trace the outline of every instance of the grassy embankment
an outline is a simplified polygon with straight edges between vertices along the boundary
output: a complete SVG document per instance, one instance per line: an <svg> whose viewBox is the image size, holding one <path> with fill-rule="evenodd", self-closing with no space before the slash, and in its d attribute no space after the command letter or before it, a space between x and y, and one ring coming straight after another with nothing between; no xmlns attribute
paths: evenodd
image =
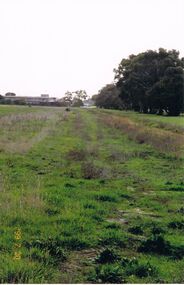
<svg viewBox="0 0 184 285"><path fill-rule="evenodd" d="M169 118L114 111L90 110L81 110L77 109L67 112L59 108L37 108L1 106L0 111L0 213L1 217L0 232L0 282L36 283L53 282L67 283L108 282L148 283L161 282L180 283L184 282L184 220L183 141L183 117ZM15 235L19 230L19 236Z"/></svg>

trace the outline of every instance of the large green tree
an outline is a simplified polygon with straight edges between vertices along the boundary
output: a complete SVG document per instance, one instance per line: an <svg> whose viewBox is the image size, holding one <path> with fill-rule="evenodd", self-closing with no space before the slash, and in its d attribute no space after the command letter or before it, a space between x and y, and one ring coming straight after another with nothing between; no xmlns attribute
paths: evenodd
<svg viewBox="0 0 184 285"><path fill-rule="evenodd" d="M157 112L161 114L164 110L169 115L179 115L182 109L183 102L184 82L184 74L183 70L184 66L184 59L179 59L179 52L175 50L168 51L160 47L159 52L150 50L136 55L130 55L128 59L123 59L116 70L114 70L115 74L116 85L120 92L120 96L127 108L146 113L148 112L152 113Z"/></svg>

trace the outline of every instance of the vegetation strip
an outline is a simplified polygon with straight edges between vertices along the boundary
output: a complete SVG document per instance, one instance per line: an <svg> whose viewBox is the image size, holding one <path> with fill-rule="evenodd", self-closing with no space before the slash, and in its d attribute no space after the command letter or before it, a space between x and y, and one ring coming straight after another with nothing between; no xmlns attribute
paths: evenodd
<svg viewBox="0 0 184 285"><path fill-rule="evenodd" d="M24 128L20 128L21 123L24 127L25 122L15 122L13 132L15 136L9 137L8 129L1 133L1 138L9 143L13 142L15 137L17 145L24 139L36 138L42 129L49 129L46 135L37 140L24 152L12 152L7 149L1 148L0 157L0 201L1 206L0 239L0 283L146 283L183 283L184 253L183 226L184 222L183 195L184 188L183 173L183 158L182 153L178 153L178 142L171 138L173 144L172 153L168 152L166 146L161 149L150 143L152 139L151 133L147 133L147 141L140 143L135 139L130 139L127 134L122 128L122 123L127 122L130 126L137 127L132 114L124 112L118 115L117 111L103 112L99 110L92 111L76 108L68 112L61 108L34 108L29 109L30 117L31 134ZM7 107L3 106L3 112L10 116L26 112L28 107ZM52 120L41 120L41 128L35 128L35 121L38 117L38 112L42 113L43 109ZM16 242L15 235L18 229L21 234L20 239ZM172 132L165 132L168 136L172 136ZM139 131L144 123L138 124ZM159 128L153 129L156 133ZM143 131L148 128L144 126Z"/></svg>

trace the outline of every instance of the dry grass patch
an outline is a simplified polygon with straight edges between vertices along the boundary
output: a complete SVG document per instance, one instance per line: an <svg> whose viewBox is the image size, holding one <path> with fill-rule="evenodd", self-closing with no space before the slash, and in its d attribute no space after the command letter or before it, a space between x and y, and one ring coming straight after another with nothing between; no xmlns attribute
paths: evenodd
<svg viewBox="0 0 184 285"><path fill-rule="evenodd" d="M89 161L82 163L81 168L82 173L82 177L85 179L96 179L103 178L108 179L112 177L111 173L109 169L105 167L96 166L93 162Z"/></svg>
<svg viewBox="0 0 184 285"><path fill-rule="evenodd" d="M87 152L83 149L73 149L71 150L67 153L67 155L68 159L70 160L77 161L81 161L85 159L87 155Z"/></svg>
<svg viewBox="0 0 184 285"><path fill-rule="evenodd" d="M103 122L104 123L112 128L118 129L122 131L128 135L129 139L135 140L137 143L141 144L145 143L151 145L157 149L162 152L180 152L182 149L184 141L184 136L181 134L173 134L173 132L161 129L155 128L144 127L144 126L130 120L130 119L117 116L110 116L104 115L102 120Z"/></svg>
<svg viewBox="0 0 184 285"><path fill-rule="evenodd" d="M28 151L34 145L42 140L47 136L52 134L57 122L59 118L55 113L51 112L47 112L47 115L44 110L44 112L40 114L34 113L23 114L17 115L11 115L0 118L0 134L1 138L0 143L0 151L3 151L13 153L24 153Z"/></svg>

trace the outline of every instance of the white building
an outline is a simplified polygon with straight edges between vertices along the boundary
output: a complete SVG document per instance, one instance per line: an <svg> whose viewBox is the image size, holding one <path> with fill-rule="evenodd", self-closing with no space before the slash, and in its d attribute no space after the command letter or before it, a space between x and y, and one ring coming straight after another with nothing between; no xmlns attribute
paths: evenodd
<svg viewBox="0 0 184 285"><path fill-rule="evenodd" d="M6 101L8 101L16 104L17 103L22 103L34 105L45 104L49 103L53 103L57 101L58 100L54 97L49 97L49 95L47 94L41 94L41 96L34 97L32 96L23 96L9 95L5 95L3 99Z"/></svg>

